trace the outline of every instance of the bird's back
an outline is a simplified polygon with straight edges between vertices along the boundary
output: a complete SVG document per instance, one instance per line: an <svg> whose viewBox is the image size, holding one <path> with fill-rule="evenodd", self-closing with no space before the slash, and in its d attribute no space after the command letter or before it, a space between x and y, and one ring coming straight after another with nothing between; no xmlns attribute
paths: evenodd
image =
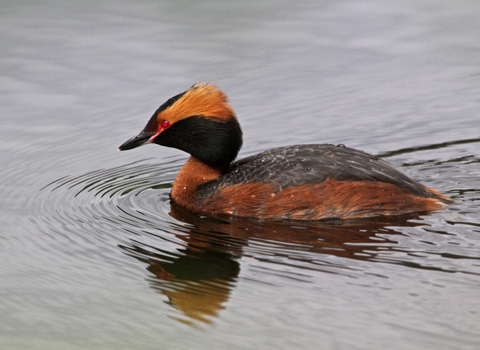
<svg viewBox="0 0 480 350"><path fill-rule="evenodd" d="M212 189L219 186L230 186L248 183L264 183L275 184L283 189L296 186L321 183L328 179L333 179L339 181L372 181L388 183L404 188L420 196L430 197L431 193L425 190L424 186L400 172L387 162L367 153L341 145L319 144L307 144L305 145L295 145L271 149L252 156L241 159L231 164L226 174L210 183L204 185L205 190Z"/></svg>
<svg viewBox="0 0 480 350"><path fill-rule="evenodd" d="M361 198L363 193L365 198L374 196L374 201L378 204L380 215L385 211L381 204L387 202L381 193L373 195L375 191L386 192L385 196L393 197L392 188L404 196L397 196L398 200L406 202L406 198L423 198L447 203L448 198L408 177L383 160L359 150L348 148L342 145L318 144L295 145L271 149L232 163L224 175L214 180L201 185L198 189L198 202L209 204L209 211L216 212L211 206L221 207L223 202L228 202L227 207L232 208L234 200L227 200L225 196L237 196L237 203L249 201L253 209L265 216L269 210L265 201L275 198L277 202L284 194L298 193L296 205L300 202L314 204L331 202L331 198L322 198L322 196L346 196L341 191L351 191ZM316 210L306 210L312 213L313 218L320 218L321 214L315 214ZM329 210L333 216L338 216L338 210ZM268 192L271 197L264 197L261 192ZM298 199L302 192L305 198ZM328 183L330 191L325 192ZM305 212L305 205L299 212ZM235 208L235 215L241 215ZM372 210L372 216L379 215ZM335 187L341 192L336 194ZM246 195L241 195L243 188ZM292 211L286 207L286 212ZM251 200L246 199L249 195ZM371 204L369 210L373 209ZM287 217L291 215L281 215Z"/></svg>

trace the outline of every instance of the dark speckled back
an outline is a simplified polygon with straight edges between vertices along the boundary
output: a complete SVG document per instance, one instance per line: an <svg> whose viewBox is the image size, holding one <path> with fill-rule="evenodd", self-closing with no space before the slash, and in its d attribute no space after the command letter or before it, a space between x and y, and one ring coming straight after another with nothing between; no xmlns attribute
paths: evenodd
<svg viewBox="0 0 480 350"><path fill-rule="evenodd" d="M424 187L424 186L400 172L387 162L364 152L346 147L342 145L337 146L328 144L309 144L307 145L295 145L271 149L255 155L242 159L231 164L226 174L218 179L202 185L199 189L203 198L213 192L220 186L229 186L247 183L268 183L283 189L293 186L308 184L317 184L329 179L334 179L338 181L374 181L390 183L406 189L413 193L422 197L436 197Z"/></svg>

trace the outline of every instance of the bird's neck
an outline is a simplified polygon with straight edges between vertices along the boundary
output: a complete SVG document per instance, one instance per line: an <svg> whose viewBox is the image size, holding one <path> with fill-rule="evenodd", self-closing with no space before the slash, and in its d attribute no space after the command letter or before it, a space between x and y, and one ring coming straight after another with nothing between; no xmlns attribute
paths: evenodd
<svg viewBox="0 0 480 350"><path fill-rule="evenodd" d="M171 196L174 201L180 205L189 208L195 208L196 193L198 186L205 183L213 180L221 176L224 172L222 168L210 166L192 156L188 160L177 175L172 188Z"/></svg>

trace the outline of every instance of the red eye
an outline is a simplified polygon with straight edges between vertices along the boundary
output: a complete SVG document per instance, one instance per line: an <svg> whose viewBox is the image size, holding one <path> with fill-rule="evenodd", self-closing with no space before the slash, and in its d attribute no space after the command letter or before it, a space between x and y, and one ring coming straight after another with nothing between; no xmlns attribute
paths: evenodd
<svg viewBox="0 0 480 350"><path fill-rule="evenodd" d="M162 121L161 121L160 125L161 129L165 129L169 128L171 124L170 123L168 120L164 120Z"/></svg>

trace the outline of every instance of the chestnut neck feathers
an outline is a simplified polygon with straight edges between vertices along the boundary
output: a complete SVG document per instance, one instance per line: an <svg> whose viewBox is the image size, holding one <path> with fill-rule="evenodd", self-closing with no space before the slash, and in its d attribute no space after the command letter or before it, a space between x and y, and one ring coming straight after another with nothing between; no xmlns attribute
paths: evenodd
<svg viewBox="0 0 480 350"><path fill-rule="evenodd" d="M195 84L188 90L169 99L157 109L145 127L139 135L129 140L120 146L120 150L133 148L148 143L153 143L182 150L209 166L220 169L223 173L236 157L242 145L242 131L232 108L228 103L226 95L215 86L208 84Z"/></svg>

